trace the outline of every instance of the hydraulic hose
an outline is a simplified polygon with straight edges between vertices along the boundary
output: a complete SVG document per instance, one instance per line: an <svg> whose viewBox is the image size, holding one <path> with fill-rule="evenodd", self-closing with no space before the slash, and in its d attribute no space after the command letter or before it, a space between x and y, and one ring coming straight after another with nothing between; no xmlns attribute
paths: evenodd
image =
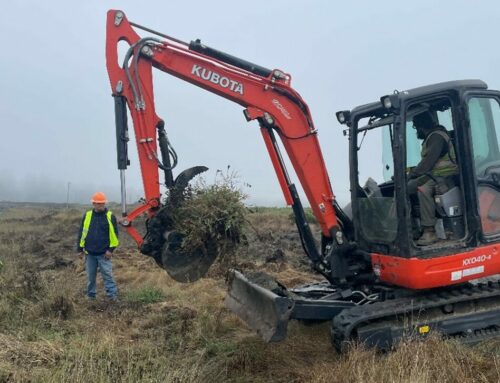
<svg viewBox="0 0 500 383"><path fill-rule="evenodd" d="M162 41L158 39L150 37L146 37L139 40L137 42L130 46L125 56L123 64L123 68L126 74L128 80L131 86L132 92L134 96L134 100L137 108L144 108L144 101L142 95L142 90L139 79L137 69L141 48L149 42L162 43ZM134 58L133 64L136 78L136 83L135 85L130 72L128 63L134 52L137 46L137 53Z"/></svg>

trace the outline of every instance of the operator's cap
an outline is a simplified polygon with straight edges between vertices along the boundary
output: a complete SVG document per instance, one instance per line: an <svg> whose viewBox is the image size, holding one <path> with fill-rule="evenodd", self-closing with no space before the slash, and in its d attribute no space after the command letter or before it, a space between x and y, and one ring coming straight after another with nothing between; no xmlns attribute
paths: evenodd
<svg viewBox="0 0 500 383"><path fill-rule="evenodd" d="M436 124L434 118L434 117L430 111L425 111L423 112L418 114L414 116L413 116L412 120L415 127L426 129L430 129L434 127Z"/></svg>

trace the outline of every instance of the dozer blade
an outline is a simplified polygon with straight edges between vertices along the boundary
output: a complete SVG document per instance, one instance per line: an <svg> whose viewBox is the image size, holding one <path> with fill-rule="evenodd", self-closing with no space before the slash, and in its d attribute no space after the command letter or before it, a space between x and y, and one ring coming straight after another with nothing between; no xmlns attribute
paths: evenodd
<svg viewBox="0 0 500 383"><path fill-rule="evenodd" d="M162 250L162 266L172 278L178 282L187 283L193 282L205 276L211 266L217 258L218 250L215 242L211 241L207 241L204 246L195 249L191 251L183 251L181 247L183 236L175 231L171 231L166 236L166 240Z"/></svg>
<svg viewBox="0 0 500 383"><path fill-rule="evenodd" d="M291 298L279 295L269 289L262 286L263 284L267 287L272 287L269 282L280 289L280 286L270 277L266 275L267 280L262 283L264 274L260 273L257 278L248 277L254 280L254 283L248 279L242 274L235 270L231 270L229 275L228 284L228 293L225 300L226 307L236 314L250 327L254 330L267 342L277 342L282 340L286 337L288 321L294 308L294 302Z"/></svg>

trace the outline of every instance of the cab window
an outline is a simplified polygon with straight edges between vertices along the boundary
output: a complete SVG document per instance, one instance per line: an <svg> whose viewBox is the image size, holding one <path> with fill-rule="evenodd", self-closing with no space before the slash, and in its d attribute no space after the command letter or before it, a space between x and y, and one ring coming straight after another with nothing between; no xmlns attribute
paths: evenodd
<svg viewBox="0 0 500 383"><path fill-rule="evenodd" d="M500 153L499 149L500 145L500 105L495 98L483 97L473 97L468 100L468 111L470 124L474 165L477 179L478 199L479 211L483 233L487 236L500 234Z"/></svg>
<svg viewBox="0 0 500 383"><path fill-rule="evenodd" d="M360 227L362 235L369 241L373 243L390 243L396 240L398 224L396 212L393 177L394 173L394 167L392 151L393 132L393 116L369 116L356 122L357 141L358 174L357 187L358 203L360 218Z"/></svg>

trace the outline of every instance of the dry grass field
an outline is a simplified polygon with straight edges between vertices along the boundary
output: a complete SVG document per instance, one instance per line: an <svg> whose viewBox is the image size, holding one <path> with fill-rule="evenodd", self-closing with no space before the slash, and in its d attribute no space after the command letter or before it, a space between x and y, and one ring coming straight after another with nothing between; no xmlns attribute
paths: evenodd
<svg viewBox="0 0 500 383"><path fill-rule="evenodd" d="M3 263L0 272L0 382L305 382L500 382L500 343L493 341L471 348L433 338L425 342L401 344L393 353L380 354L355 344L347 354L339 355L332 349L329 339L329 323L310 327L296 322L290 323L288 340L277 344L265 344L223 305L225 291L224 268L217 264L207 278L191 284L180 284L174 281L150 259L141 255L123 232L121 236L123 245L115 252L114 271L120 290L120 301L108 302L103 296L102 282L98 284L98 300L92 303L84 298L85 270L74 254L76 235L83 208L65 209L52 206L16 206L0 209L0 259ZM236 261L241 268L265 270L289 286L316 278L309 273L296 232L286 209L255 209L248 213L247 244L239 249Z"/></svg>

